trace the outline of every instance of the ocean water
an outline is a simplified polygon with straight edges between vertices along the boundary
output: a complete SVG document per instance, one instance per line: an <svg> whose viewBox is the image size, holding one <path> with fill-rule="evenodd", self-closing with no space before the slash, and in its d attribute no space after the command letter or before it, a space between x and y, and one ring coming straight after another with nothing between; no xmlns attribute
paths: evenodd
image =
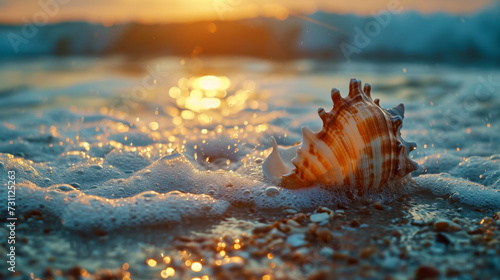
<svg viewBox="0 0 500 280"><path fill-rule="evenodd" d="M409 180L392 189L371 194L370 199L379 201L392 210L379 214L383 220L399 219L401 210L417 220L422 217L435 219L458 213L468 219L482 218L478 213L494 213L500 209L500 69L491 67L416 63L332 63L310 60L300 60L276 62L246 58L212 58L160 57L152 59L133 60L112 56L104 58L82 57L40 58L1 62L0 67L0 211L7 214L7 187L10 174L15 174L16 196L15 214L21 221L18 227L20 280L32 273L42 276L50 266L58 278L77 265L82 278L91 277L99 269L121 269L138 279L174 277L156 263L168 255L174 258L173 237L199 238L250 235L255 227L277 221L292 213L309 213L321 206L354 209L345 188L329 189L318 187L290 190L266 179L262 173L262 162L270 151L272 135L283 148L301 142L301 127L306 126L317 132L322 126L317 113L317 107L331 108L330 89L339 88L343 96L347 95L349 79L355 77L372 85L372 98L380 98L382 107L389 108L404 102L406 110L402 134L405 140L418 143L410 157L420 164L420 169L412 173ZM196 276L197 269L181 274L176 276L187 280ZM258 262L246 265L258 269L270 268L268 263ZM308 272L304 269L288 279L305 279ZM217 270L206 265L205 276L214 278ZM404 206L396 203L401 195L412 197ZM485 274L494 275L498 269L486 267ZM284 271L272 270L273 277L279 278ZM7 239L8 232L4 228L1 233ZM402 276L409 276L412 272L401 272Z"/></svg>

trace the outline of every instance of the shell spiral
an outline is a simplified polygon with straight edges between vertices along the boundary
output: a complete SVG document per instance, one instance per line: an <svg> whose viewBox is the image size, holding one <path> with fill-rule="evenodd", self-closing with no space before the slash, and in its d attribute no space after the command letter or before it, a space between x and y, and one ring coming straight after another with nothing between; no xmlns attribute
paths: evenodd
<svg viewBox="0 0 500 280"><path fill-rule="evenodd" d="M294 166L292 170L286 170L282 162L282 185L291 188L303 187L314 184L321 184L329 186L352 186L363 189L379 188L389 181L397 178L401 178L418 168L418 164L409 158L409 153L416 148L416 144L407 142L402 139L400 131L403 123L405 105L401 104L391 109L383 109L380 105L378 99L372 100L371 95L371 87L368 83L361 89L361 81L353 78L350 82L348 96L344 99L336 88L332 89L331 96L334 105L331 111L327 112L322 108L318 108L318 114L324 123L321 131L315 133L306 127L302 127L303 141L291 162ZM279 166L280 163L273 163L277 158L281 160L278 153L274 151L264 163L263 169L267 177L269 166ZM273 138L274 150L277 148Z"/></svg>

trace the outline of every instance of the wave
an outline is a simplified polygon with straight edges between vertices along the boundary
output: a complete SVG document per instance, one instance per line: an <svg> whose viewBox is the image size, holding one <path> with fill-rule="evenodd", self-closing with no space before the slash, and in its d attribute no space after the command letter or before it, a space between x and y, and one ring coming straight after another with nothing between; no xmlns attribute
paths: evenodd
<svg viewBox="0 0 500 280"><path fill-rule="evenodd" d="M455 62L476 61L483 63L500 64L500 54L498 48L500 41L500 5L496 5L475 14L463 15L455 15L443 13L425 14L409 11L402 13L383 11L375 15L367 16L318 12L308 16L291 15L287 20L282 21L266 18L259 18L234 21L158 24L124 23L107 26L83 22L66 22L41 26L28 23L23 25L0 25L0 58L7 58L40 55L100 55L115 54L138 55L180 55L191 56L206 55L210 56L223 55L255 56L270 59L315 58L328 58L333 60L349 62L354 60L419 60Z"/></svg>

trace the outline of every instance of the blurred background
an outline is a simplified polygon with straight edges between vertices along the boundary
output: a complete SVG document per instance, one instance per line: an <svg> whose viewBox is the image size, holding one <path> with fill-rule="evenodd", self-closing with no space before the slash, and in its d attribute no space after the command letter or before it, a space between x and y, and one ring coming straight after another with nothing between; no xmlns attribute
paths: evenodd
<svg viewBox="0 0 500 280"><path fill-rule="evenodd" d="M67 0L25 1L1 0L0 5L0 59L38 56L89 55L108 55L121 54L131 56L176 55L193 57L222 55L247 56L271 59L317 58L343 62L362 59L446 62L477 62L495 64L500 63L500 25L498 21L500 6L499 1L489 0L467 1L439 0L435 1L387 0L368 1L356 0L347 2L322 0L308 1L296 1L274 0L269 1L223 0L199 0L177 1L153 0L142 1L130 0L87 1Z"/></svg>

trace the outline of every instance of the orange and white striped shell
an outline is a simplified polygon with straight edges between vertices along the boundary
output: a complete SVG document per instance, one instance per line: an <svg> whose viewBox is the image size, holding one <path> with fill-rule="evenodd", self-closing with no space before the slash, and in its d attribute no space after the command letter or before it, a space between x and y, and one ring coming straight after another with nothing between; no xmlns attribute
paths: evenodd
<svg viewBox="0 0 500 280"><path fill-rule="evenodd" d="M380 107L378 99L372 100L370 93L371 87L368 83L361 90L361 81L353 78L350 82L349 93L345 99L341 97L339 90L332 88L331 95L334 106L330 112L326 112L323 108L318 108L318 113L323 122L323 129L316 134L306 127L302 127L303 141L301 146L280 153L277 148L276 142L273 137L273 151L265 161L263 165L264 174L271 180L280 180L283 187L294 188L303 187L318 184L330 186L352 186L361 190L365 190L382 187L388 181L398 178L402 178L418 168L418 164L407 157L410 151L416 149L416 143L406 143L401 137L400 130L402 126L404 115L404 105L402 104L387 110ZM291 162L293 166L284 162L281 157L287 157L287 153L296 153Z"/></svg>

